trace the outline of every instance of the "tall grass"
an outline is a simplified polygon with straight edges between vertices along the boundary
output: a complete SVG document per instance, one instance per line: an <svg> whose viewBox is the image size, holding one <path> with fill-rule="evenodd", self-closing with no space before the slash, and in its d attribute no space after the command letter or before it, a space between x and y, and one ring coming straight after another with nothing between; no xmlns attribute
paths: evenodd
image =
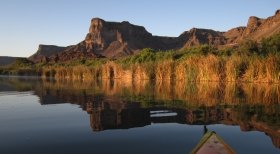
<svg viewBox="0 0 280 154"><path fill-rule="evenodd" d="M110 60L107 61L101 65L93 66L88 66L80 64L71 66L59 65L47 65L40 68L36 67L22 67L15 69L2 68L0 72L12 75L39 75L45 78L54 78L62 80L82 80L105 79L125 79L130 82L134 82L134 80L154 80L155 82L168 81L170 82L175 81L193 81L197 82L202 81L223 81L234 82L238 81L245 82L263 82L280 83L280 56L274 55L269 55L265 57L261 56L245 56L235 55L227 57L223 57L212 54L207 55L195 55L185 56L178 59L173 58L169 58L165 60L141 62L131 63L128 65L124 65L118 61Z"/></svg>
<svg viewBox="0 0 280 154"><path fill-rule="evenodd" d="M247 71L248 67L248 57L244 56L246 57L237 56L233 56L231 57L226 59L225 66L225 72L226 78L225 76L225 81L241 81L245 72Z"/></svg>
<svg viewBox="0 0 280 154"><path fill-rule="evenodd" d="M272 55L268 55L267 57L255 56L238 56L238 55L227 57L222 57L211 54L207 55L193 55L178 59L169 59L157 61L150 61L138 63L132 63L127 67L116 61L108 61L102 65L94 66L79 65L69 66L54 65L44 66L40 68L32 67L22 67L15 69L2 68L1 70L2 74L17 75L38 75L47 78L51 77L52 78L70 80L82 80L105 79L126 79L132 82L132 80L153 80L157 82L166 81L172 82L173 81L225 81L234 82L238 81L247 82L264 82L279 83L280 79L280 56Z"/></svg>
<svg viewBox="0 0 280 154"><path fill-rule="evenodd" d="M248 68L245 73L244 76L244 81L255 82L279 82L280 78L280 60L278 56L273 56L271 55L265 58L254 57L250 59L248 66Z"/></svg>

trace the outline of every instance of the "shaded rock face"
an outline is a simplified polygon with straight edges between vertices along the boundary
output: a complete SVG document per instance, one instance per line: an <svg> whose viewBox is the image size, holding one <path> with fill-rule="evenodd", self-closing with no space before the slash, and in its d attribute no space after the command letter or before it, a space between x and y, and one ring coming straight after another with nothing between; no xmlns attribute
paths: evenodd
<svg viewBox="0 0 280 154"><path fill-rule="evenodd" d="M246 39L250 39L258 41L274 34L280 32L280 10L276 11L274 16L269 17L266 19L262 19L254 16L250 17L246 27L240 27L234 28L226 32L220 32L208 29L200 29L194 28L188 31L183 32L179 37L168 37L154 36L145 29L144 27L131 24L127 21L121 22L107 22L98 18L93 18L90 23L89 32L86 36L85 39L76 45L66 47L62 47L45 45L40 45L38 51L29 58L36 62L48 61L50 59L54 60L55 54L58 59L69 60L74 58L70 55L85 56L84 58L91 57L105 57L114 58L128 55L136 53L145 48L151 48L157 50L166 50L173 49L178 50L198 45L206 44L218 47L226 45L235 45ZM78 52L83 52L80 54L76 53ZM93 53L91 54L84 54L86 53Z"/></svg>

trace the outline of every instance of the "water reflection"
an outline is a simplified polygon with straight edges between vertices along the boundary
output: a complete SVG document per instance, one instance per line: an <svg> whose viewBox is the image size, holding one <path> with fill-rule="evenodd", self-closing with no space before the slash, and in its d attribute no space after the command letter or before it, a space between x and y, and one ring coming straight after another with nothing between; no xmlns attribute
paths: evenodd
<svg viewBox="0 0 280 154"><path fill-rule="evenodd" d="M90 115L90 125L93 131L101 131L111 129L125 129L150 125L152 123L176 123L194 125L206 125L215 124L238 125L242 131L259 131L263 132L270 137L274 146L280 148L280 85L268 84L248 84L226 83L197 83L151 82L143 80L136 82L128 82L120 80L110 81L111 80L81 82L73 81L35 80L12 78L0 78L0 91L28 91L33 90L35 95L39 96L41 105L51 104L68 103L77 104Z"/></svg>

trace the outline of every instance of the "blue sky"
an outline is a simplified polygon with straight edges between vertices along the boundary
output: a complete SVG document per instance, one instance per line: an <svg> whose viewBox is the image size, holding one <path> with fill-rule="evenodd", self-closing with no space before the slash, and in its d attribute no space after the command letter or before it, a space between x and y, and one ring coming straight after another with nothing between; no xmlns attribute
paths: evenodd
<svg viewBox="0 0 280 154"><path fill-rule="evenodd" d="M128 21L134 24L144 26L148 31L154 35L171 36L178 36L184 31L188 30L194 27L203 28L207 28L221 31L225 31L238 26L245 26L249 17L253 15L264 18L273 15L277 9L280 9L280 0L201 0L171 0L167 1L161 0L101 0L0 0L0 56L22 56L26 57L32 55L37 49L39 44L49 44L63 46L76 44L83 40L88 30L91 18L98 17L108 21Z"/></svg>

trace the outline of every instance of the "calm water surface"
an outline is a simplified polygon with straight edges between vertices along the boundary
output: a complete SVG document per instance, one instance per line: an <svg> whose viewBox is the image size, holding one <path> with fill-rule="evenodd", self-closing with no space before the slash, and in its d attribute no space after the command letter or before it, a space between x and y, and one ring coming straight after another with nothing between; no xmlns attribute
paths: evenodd
<svg viewBox="0 0 280 154"><path fill-rule="evenodd" d="M199 142L206 128L217 133L236 153L264 153L271 154L280 152L280 86L269 84L246 84L224 83L186 83L154 82L142 81L130 83L121 80L81 82L59 81L19 78L1 78L0 79L0 154L24 153L29 154L34 153L38 154L73 153L120 154L131 153L141 154L148 153L185 154L190 152Z"/></svg>

